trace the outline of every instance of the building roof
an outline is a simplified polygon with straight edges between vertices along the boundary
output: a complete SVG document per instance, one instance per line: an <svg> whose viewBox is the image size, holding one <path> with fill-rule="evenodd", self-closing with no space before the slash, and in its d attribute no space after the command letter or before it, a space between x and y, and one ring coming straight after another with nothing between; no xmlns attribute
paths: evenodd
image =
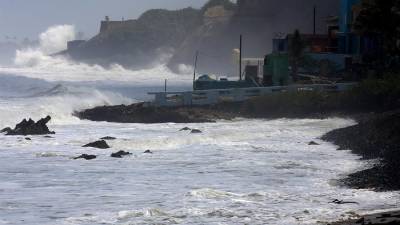
<svg viewBox="0 0 400 225"><path fill-rule="evenodd" d="M304 40L316 40L327 39L330 37L326 34L300 34L301 38ZM286 38L289 39L293 38L294 34L288 34Z"/></svg>

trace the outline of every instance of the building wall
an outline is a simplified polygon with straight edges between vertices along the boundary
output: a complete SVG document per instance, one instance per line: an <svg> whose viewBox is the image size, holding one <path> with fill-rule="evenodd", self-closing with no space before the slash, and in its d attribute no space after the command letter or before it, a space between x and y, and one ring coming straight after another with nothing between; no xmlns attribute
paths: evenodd
<svg viewBox="0 0 400 225"><path fill-rule="evenodd" d="M100 32L101 33L111 30L116 29L127 27L131 26L137 20L127 20L125 21L101 21Z"/></svg>

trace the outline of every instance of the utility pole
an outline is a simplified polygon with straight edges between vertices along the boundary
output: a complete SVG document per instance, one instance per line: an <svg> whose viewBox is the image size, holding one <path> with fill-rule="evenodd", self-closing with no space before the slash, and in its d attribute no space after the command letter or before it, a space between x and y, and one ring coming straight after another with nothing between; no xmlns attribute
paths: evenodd
<svg viewBox="0 0 400 225"><path fill-rule="evenodd" d="M316 5L314 5L313 18L313 33L315 37L316 34Z"/></svg>
<svg viewBox="0 0 400 225"><path fill-rule="evenodd" d="M195 90L195 86L196 74L197 64L199 51L197 49L195 56L194 66L193 79L193 90Z"/></svg>
<svg viewBox="0 0 400 225"><path fill-rule="evenodd" d="M242 35L240 35L240 43L239 52L240 50L239 55L239 72L240 82L242 79Z"/></svg>

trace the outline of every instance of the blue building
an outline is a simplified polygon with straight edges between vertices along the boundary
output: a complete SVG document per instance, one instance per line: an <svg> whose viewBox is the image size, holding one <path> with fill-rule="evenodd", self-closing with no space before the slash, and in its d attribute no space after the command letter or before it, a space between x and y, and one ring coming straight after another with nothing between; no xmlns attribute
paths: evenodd
<svg viewBox="0 0 400 225"><path fill-rule="evenodd" d="M380 51L380 45L378 36L368 36L357 34L353 29L354 24L362 8L361 0L341 0L341 5L339 19L338 45L338 52L344 54L361 55L374 54Z"/></svg>
<svg viewBox="0 0 400 225"><path fill-rule="evenodd" d="M362 49L361 42L361 37L353 32L353 25L355 21L357 16L361 9L361 0L341 0L339 20L338 46L339 53L348 54L361 54Z"/></svg>

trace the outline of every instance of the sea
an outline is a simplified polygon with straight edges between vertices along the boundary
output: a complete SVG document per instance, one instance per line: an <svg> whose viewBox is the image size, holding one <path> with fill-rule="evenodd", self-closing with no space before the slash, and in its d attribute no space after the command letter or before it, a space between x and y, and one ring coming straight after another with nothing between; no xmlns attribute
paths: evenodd
<svg viewBox="0 0 400 225"><path fill-rule="evenodd" d="M325 133L335 129L354 125L355 121L343 118L315 119L284 119L270 120L237 118L231 121L221 120L214 123L184 124L167 123L163 124L128 124L86 121L74 117L74 112L97 106L127 104L151 100L147 92L164 90L164 80L168 79L168 91L191 90L191 75L176 75L160 62L147 69L129 70L117 65L107 68L99 66L73 62L65 58L48 56L39 49L26 49L17 52L14 65L0 65L0 128L13 126L25 118L39 119L48 115L52 117L49 127L57 133L50 138L42 136L28 136L31 140L25 137L0 135L0 224L34 225L163 224L223 225L240 224L302 225L309 224L322 224L380 210L393 209L399 206L399 192L375 192L371 190L356 190L341 185L338 181L350 173L370 167L375 162L363 161L348 150L338 151L336 146L318 139ZM105 136L118 138L107 142L112 148L104 150L80 147ZM133 154L122 159L111 158L110 154L121 150L128 151ZM72 160L81 154L93 154L99 156L94 160ZM331 203L335 199L358 202L354 204L339 205ZM200 129L202 134L192 134L188 131L179 131L184 127ZM307 145L311 140L321 144L316 146ZM147 150L151 150L154 154L143 154Z"/></svg>

